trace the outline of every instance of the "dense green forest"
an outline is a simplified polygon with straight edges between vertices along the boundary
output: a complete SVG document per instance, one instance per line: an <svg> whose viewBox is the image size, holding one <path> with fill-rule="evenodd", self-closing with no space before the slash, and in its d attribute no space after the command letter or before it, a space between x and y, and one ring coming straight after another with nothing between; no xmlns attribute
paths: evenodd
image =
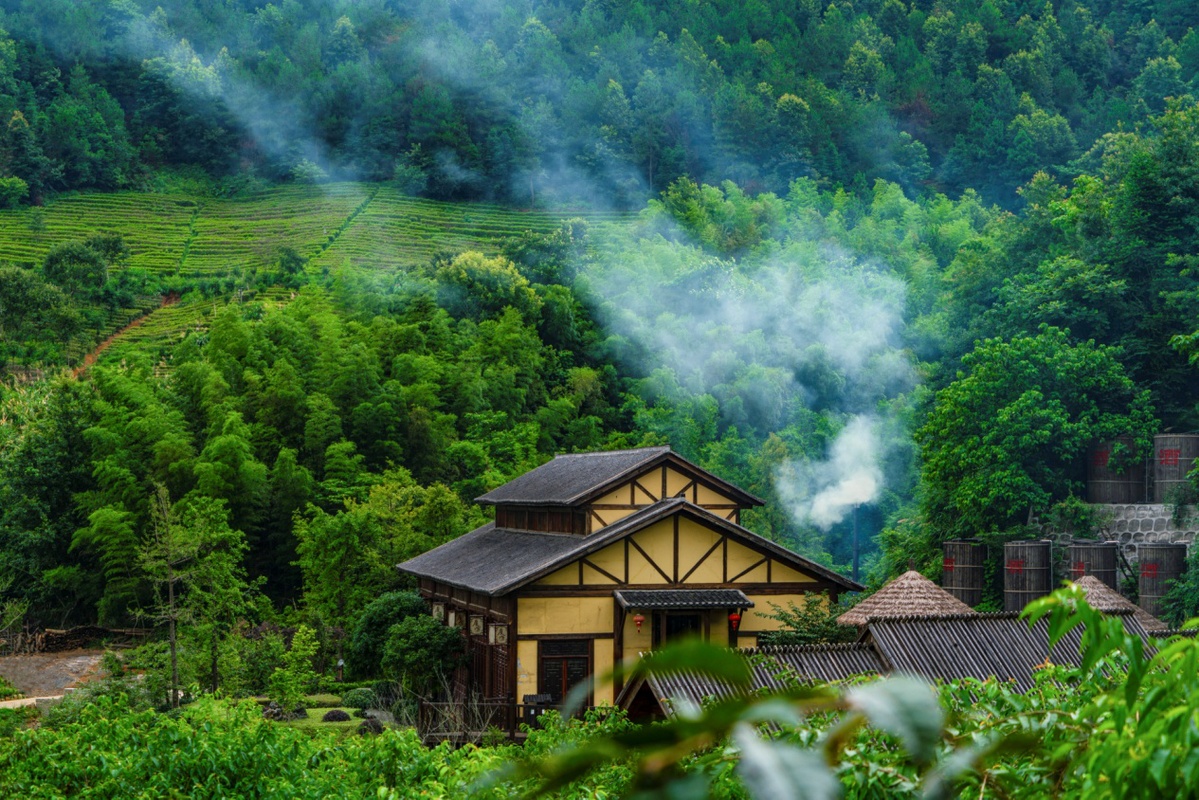
<svg viewBox="0 0 1199 800"><path fill-rule="evenodd" d="M49 191L155 186L163 169L197 168L232 190L248 181L317 176L400 181L413 192L458 199L579 200L636 207L683 175L710 184L732 179L749 192L783 192L797 176L867 191L875 177L898 182L908 191L978 192L988 202L1017 205L1016 189L1041 169L1067 179L1095 166L1105 134L1131 130L1192 89L1199 71L1198 11L1182 0L1099 2L868 0L823 4L814 0L578 2L396 2L133 0L6 0L1 4L0 97L7 176L3 198L39 202Z"/></svg>
<svg viewBox="0 0 1199 800"><path fill-rule="evenodd" d="M379 788L380 798L484 792L510 797L564 764L547 756L596 734L619 753L630 726L620 715L548 724L523 749L424 750L412 736L330 747L219 698L262 694L289 708L332 681L343 655L348 679L401 718L461 653L393 566L487 521L472 499L561 453L663 444L766 501L741 517L746 527L847 574L861 533L863 580L874 585L913 566L935 578L946 538L1022 539L1036 516L1085 534L1084 455L1095 441L1131 433L1137 458L1157 432L1199 428L1199 6L1184 0L716 0L0 0L0 627L151 626L162 635L106 666L109 676L34 731L13 734L25 718L0 714L0 786L14 792L48 779L30 753L48 749L66 758L101 740L109 783L88 784L101 797L165 777L129 754L165 735L184 781L212 780L209 732L230 780L269 781L301 798ZM1000 759L969 793L983 797L993 776L1011 797L1100 790L1126 751L1169 739L1150 775L1165 795L1194 785L1193 744L1157 715L1140 682L1181 709L1194 705L1195 650L1180 642L1159 650L1153 670L1137 671L1142 647L1108 625L1080 672L1051 667L1029 698L994 686L944 685L924 757L896 747L890 733L836 724L856 694L828 696L777 764L832 773L851 797L895 790L943 797L964 765ZM692 746L743 730L708 709L703 729L680 723L682 771L649 775L625 753L575 789L586 797L702 779L717 797L745 797L739 756ZM1199 613L1199 562L1173 610L1177 622ZM1028 729L1061 750L1003 755ZM1064 626L1089 615L1062 594L1049 604ZM504 761L521 770L485 786L473 782Z"/></svg>
<svg viewBox="0 0 1199 800"><path fill-rule="evenodd" d="M842 4L823 10L593 4L583 7L289 3L250 8L237 4L27 4L6 11L12 114L4 150L14 204L35 203L3 220L12 264L0 268L0 348L14 377L72 364L123 323L151 312L85 374L7 385L0 462L0 579L40 622L130 621L153 591L135 556L149 539L158 487L182 510L211 501L245 540L245 569L276 607L296 601L331 624L348 624L375 592L404 587L386 565L464 531L481 519L472 497L563 451L663 443L768 500L746 518L751 528L834 566L849 568L853 516L866 529L865 561L876 581L911 563L936 568L938 542L953 535L1020 536L1023 522L1080 492L1083 450L1097 437L1195 427L1196 166L1191 33L1185 8L1081 6ZM645 206L637 215L533 218L471 205L418 206L401 198L410 195ZM337 541L339 569L363 572L361 592L341 598L313 547ZM114 203L77 206L67 189L143 189ZM1071 147L1040 153L1034 122L1062 129ZM860 59L878 66L874 87L849 87ZM498 136L534 161L492 158ZM657 117L645 117L652 82L665 81ZM599 90L625 117L579 103ZM905 163L877 159L877 146L920 157ZM638 156L648 131L665 138ZM873 156L852 140L868 130ZM349 175L383 183L325 183Z"/></svg>

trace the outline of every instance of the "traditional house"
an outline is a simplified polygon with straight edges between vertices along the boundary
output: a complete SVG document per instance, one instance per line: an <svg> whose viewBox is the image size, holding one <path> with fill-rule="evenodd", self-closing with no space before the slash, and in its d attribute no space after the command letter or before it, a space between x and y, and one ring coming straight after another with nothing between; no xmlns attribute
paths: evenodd
<svg viewBox="0 0 1199 800"><path fill-rule="evenodd" d="M665 446L632 450L562 455L477 499L495 507L495 521L398 566L416 579L435 616L463 629L469 643L468 684L479 697L514 703L530 695L556 702L575 684L677 637L696 634L721 645L756 645L758 634L779 628L771 607L801 602L806 592L827 592L831 598L863 587L740 526L742 511L762 504L758 499L684 459ZM622 686L597 685L593 702L612 702Z"/></svg>

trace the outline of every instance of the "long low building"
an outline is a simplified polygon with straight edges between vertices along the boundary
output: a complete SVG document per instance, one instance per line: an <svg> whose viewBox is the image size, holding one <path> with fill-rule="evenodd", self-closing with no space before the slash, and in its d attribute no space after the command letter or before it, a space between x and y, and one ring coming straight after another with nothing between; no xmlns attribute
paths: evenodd
<svg viewBox="0 0 1199 800"><path fill-rule="evenodd" d="M842 681L861 675L914 674L936 683L967 679L1011 681L1021 692L1033 687L1036 672L1049 664L1079 665L1081 630L1075 627L1050 649L1047 621L1043 619L1031 626L1015 612L926 616L870 617L855 644L812 645L742 648L739 652L753 659L753 677L749 688L735 688L699 670L666 675L648 674L630 682L617 700L634 718L673 714L681 705L701 705L707 698L722 698L782 687L792 681L819 683ZM1136 616L1123 609L1110 613L1121 618L1127 631L1145 640L1163 633L1147 631Z"/></svg>

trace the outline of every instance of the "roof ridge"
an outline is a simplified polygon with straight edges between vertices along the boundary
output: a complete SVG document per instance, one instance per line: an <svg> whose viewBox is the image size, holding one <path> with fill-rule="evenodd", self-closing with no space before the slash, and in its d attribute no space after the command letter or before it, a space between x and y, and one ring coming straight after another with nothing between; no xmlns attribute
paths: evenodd
<svg viewBox="0 0 1199 800"><path fill-rule="evenodd" d="M616 455L626 455L631 453L655 451L664 452L668 451L673 452L669 445L660 445L635 448L628 448L613 450L592 451L556 454L554 458L598 457Z"/></svg>
<svg viewBox="0 0 1199 800"><path fill-rule="evenodd" d="M753 655L771 655L801 652L822 652L832 650L842 651L861 650L874 650L876 646L865 642L837 642L835 643L817 643L786 645L763 645L755 647L736 648L744 654Z"/></svg>

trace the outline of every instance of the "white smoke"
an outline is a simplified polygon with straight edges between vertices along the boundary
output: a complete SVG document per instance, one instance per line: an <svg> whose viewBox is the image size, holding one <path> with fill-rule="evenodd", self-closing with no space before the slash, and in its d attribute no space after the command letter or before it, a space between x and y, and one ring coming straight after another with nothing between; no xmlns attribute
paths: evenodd
<svg viewBox="0 0 1199 800"><path fill-rule="evenodd" d="M646 236L607 255L599 271L586 276L590 289L607 300L601 313L606 328L638 346L647 375L666 366L692 394L709 394L719 402L723 422L765 436L795 423L844 424L822 458L789 460L775 471L775 488L795 521L827 531L860 505L875 503L886 486L888 458L900 453L908 432L890 409L916 383L911 357L902 342L905 285L888 267L856 258L839 248L803 240L786 245L763 264L728 262L664 238ZM822 435L816 428L803 435Z"/></svg>
<svg viewBox="0 0 1199 800"><path fill-rule="evenodd" d="M842 430L831 445L827 459L819 462L788 462L776 474L776 488L797 519L826 531L847 516L855 507L872 503L879 498L885 480L880 460L884 454L884 443L880 435L879 422L874 416L854 416Z"/></svg>

